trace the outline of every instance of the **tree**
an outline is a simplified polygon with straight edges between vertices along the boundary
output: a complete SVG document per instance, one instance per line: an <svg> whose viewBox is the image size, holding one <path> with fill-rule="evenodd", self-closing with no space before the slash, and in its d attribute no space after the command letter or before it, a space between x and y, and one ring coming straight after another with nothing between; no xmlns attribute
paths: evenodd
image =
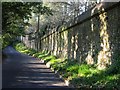
<svg viewBox="0 0 120 90"><path fill-rule="evenodd" d="M52 27L56 27L61 26L64 24L68 23L69 22L74 22L76 18L77 17L84 12L92 7L94 6L92 5L96 2L89 2L89 0L82 0L84 1L79 0L75 0L75 1L73 0L73 2L72 1L62 2L48 2L44 3L45 5L50 7L51 8L53 12L53 16L49 16L49 17L45 15L43 15L41 16L41 20L40 22L41 26L44 26L39 28L41 28L41 30L46 29L43 31L46 31L46 33L50 31L47 31L47 28L49 28L48 30L52 29ZM87 2L82 2L85 1Z"/></svg>
<svg viewBox="0 0 120 90"><path fill-rule="evenodd" d="M3 43L3 47L7 46L9 44L15 40L17 36L23 35L25 34L24 32L24 28L26 25L30 25L29 24L28 22L32 15L32 13L36 13L45 14L46 12L47 16L49 14L51 14L49 7L43 6L43 3L41 2L2 2L2 31Z"/></svg>

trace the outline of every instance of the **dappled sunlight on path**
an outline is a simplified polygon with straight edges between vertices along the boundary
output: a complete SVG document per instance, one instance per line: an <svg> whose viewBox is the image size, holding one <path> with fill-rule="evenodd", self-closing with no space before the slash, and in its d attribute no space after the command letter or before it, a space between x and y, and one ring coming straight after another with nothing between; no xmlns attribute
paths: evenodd
<svg viewBox="0 0 120 90"><path fill-rule="evenodd" d="M3 84L3 88L39 88L44 87L48 88L55 87L57 88L58 87L60 88L67 87L62 79L60 79L58 75L57 75L52 71L48 68L46 66L42 61L35 58L31 57L27 55L22 54L16 51L11 47L7 47L5 51L5 53L9 55L8 59L7 60L3 62L3 81L2 79Z"/></svg>

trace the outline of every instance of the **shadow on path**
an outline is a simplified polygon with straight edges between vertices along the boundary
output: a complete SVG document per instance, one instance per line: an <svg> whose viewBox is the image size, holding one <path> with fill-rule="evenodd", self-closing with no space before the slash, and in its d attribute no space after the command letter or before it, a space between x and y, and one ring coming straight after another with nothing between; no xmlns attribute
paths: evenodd
<svg viewBox="0 0 120 90"><path fill-rule="evenodd" d="M43 62L37 59L24 54L22 54L13 49L11 46L8 46L4 51L5 54L9 56L8 57L6 60L5 59L2 65L2 87L5 88L67 88L67 87L62 79L61 79L53 72L48 68L46 66Z"/></svg>

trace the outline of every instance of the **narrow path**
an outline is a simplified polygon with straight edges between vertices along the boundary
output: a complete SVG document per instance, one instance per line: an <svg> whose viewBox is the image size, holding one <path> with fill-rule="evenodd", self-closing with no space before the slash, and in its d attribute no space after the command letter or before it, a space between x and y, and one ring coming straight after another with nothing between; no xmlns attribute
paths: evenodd
<svg viewBox="0 0 120 90"><path fill-rule="evenodd" d="M10 46L8 47L4 50L4 54L5 52L8 56L8 59L4 60L2 67L2 87L5 88L45 88L43 87L48 88L67 88L67 87L63 81L64 80L62 80L57 76L59 75L57 75L48 68L46 66L43 62L37 59L24 54L22 54L18 52L11 47Z"/></svg>

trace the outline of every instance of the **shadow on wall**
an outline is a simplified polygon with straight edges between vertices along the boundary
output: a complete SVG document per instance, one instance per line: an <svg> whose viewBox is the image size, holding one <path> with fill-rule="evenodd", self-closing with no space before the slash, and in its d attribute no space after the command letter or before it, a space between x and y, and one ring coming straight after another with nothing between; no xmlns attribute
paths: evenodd
<svg viewBox="0 0 120 90"><path fill-rule="evenodd" d="M120 22L119 24L120 17L119 12L120 14L120 5L114 8L114 7L107 11L105 10L106 4L112 4L108 2L106 3L98 4L97 6L90 10L86 12L82 15L77 18L75 22L81 22L70 28L66 30L66 27L73 25L74 25L74 22L71 22L66 25L62 25L59 27L54 27L50 28L49 26L49 33L50 35L41 40L41 46L42 50L50 51L50 53L62 58L67 58L71 60L77 59L80 63L94 64L98 66L98 69L103 69L115 62L114 60L114 56L119 52L120 48ZM86 17L85 20L79 21L84 17ZM94 15L94 17L91 16ZM54 33L52 34L50 34L50 33ZM100 14L95 14L98 13Z"/></svg>
<svg viewBox="0 0 120 90"><path fill-rule="evenodd" d="M107 27L107 22L106 18L107 16L107 12L105 12L101 14L100 15L93 18L92 19L85 22L80 25L77 26L72 28L71 30L68 30L68 58L77 59L81 63L87 62L87 64L97 64L99 69L103 69L107 67L107 65L110 65L111 63L110 58L111 60L111 54L109 42L109 36L107 30L108 30ZM96 11L98 12L99 10L103 10L104 12L104 7L103 9L102 4L101 4L97 6L91 11L91 15L93 15Z"/></svg>

